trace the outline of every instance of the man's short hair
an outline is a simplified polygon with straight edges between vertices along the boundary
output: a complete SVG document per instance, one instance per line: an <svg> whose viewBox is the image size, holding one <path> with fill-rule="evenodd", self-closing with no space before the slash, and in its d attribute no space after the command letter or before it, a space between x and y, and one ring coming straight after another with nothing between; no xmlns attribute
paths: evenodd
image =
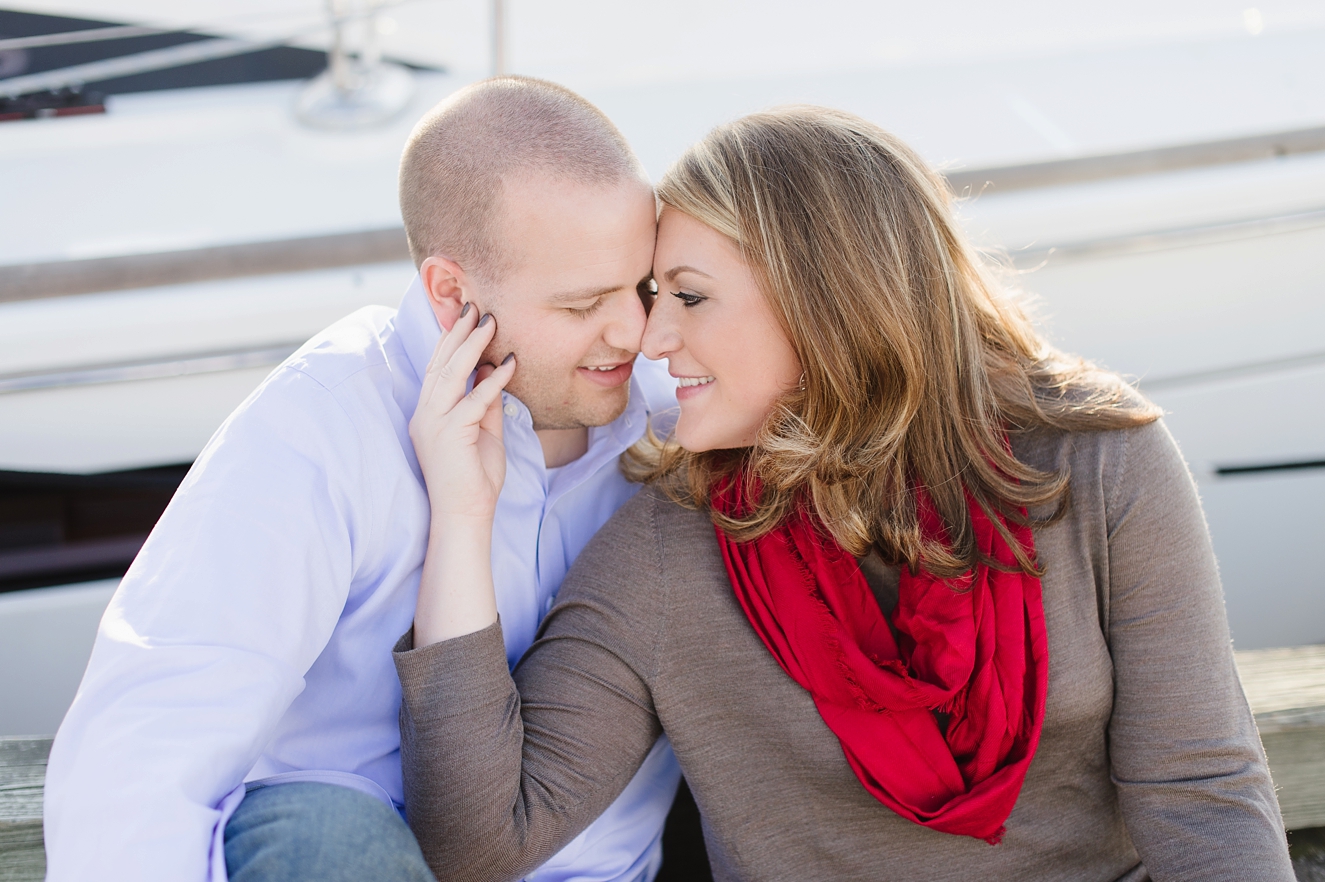
<svg viewBox="0 0 1325 882"><path fill-rule="evenodd" d="M449 257L470 272L492 281L508 266L509 251L500 242L502 180L532 173L549 173L563 179L590 184L609 184L632 178L647 183L646 174L622 134L598 108L565 87L533 78L505 76L483 80L458 91L432 109L415 127L403 152L399 178L400 203L411 254L416 266L431 255Z"/></svg>

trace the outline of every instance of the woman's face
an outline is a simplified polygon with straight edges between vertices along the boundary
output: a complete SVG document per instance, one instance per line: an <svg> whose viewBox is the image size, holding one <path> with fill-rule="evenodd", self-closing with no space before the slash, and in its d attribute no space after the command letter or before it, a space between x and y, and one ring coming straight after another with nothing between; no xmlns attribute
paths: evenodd
<svg viewBox="0 0 1325 882"><path fill-rule="evenodd" d="M669 373L680 381L676 396L681 407L675 438L688 451L749 447L778 397L798 384L801 373L799 361L735 244L721 234L674 209L665 207L660 218L653 266L658 292L644 331L642 350L649 359L668 358Z"/></svg>

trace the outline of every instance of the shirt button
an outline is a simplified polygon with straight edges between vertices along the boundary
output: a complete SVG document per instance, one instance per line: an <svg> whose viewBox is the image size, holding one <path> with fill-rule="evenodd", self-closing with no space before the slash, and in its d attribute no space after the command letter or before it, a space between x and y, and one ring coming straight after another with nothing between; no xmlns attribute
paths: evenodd
<svg viewBox="0 0 1325 882"><path fill-rule="evenodd" d="M550 611L554 604L554 597L549 596L545 603L545 614Z"/></svg>
<svg viewBox="0 0 1325 882"><path fill-rule="evenodd" d="M512 403L507 403L504 408L504 413L510 417L516 417L518 414L518 409L516 405Z"/></svg>

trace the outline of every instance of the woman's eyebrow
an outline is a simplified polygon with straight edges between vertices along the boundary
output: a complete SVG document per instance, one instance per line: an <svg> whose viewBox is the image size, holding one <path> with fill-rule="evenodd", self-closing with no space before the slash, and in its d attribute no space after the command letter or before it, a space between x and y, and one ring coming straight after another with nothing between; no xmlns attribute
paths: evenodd
<svg viewBox="0 0 1325 882"><path fill-rule="evenodd" d="M694 267L687 265L681 265L672 268L663 274L665 280L669 282L674 281L675 277L681 273L686 272L692 273L707 278L713 278L712 276Z"/></svg>

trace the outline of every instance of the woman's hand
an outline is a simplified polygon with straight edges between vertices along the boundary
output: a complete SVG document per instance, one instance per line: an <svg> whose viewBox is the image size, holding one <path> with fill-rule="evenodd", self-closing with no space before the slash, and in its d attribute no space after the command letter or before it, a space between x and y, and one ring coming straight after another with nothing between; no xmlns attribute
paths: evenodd
<svg viewBox="0 0 1325 882"><path fill-rule="evenodd" d="M479 521L491 526L506 467L502 434L501 392L515 371L513 355L495 369L488 365L478 368L478 362L495 333L495 319L489 314L480 321L477 310L468 305L450 331L443 335L428 366L415 412L408 430L426 483L434 522L451 523L458 521ZM466 393L467 380L477 367L479 371L472 391Z"/></svg>
<svg viewBox="0 0 1325 882"><path fill-rule="evenodd" d="M496 622L497 616L491 571L492 522L506 467L502 431L501 392L515 371L514 357L509 356L496 368L486 365L479 369L472 391L466 393L466 385L496 330L491 314L480 321L476 310L468 307L448 333L443 336L428 367L417 408L408 428L426 483L431 509L431 525L416 609L414 644L418 647L478 631Z"/></svg>

